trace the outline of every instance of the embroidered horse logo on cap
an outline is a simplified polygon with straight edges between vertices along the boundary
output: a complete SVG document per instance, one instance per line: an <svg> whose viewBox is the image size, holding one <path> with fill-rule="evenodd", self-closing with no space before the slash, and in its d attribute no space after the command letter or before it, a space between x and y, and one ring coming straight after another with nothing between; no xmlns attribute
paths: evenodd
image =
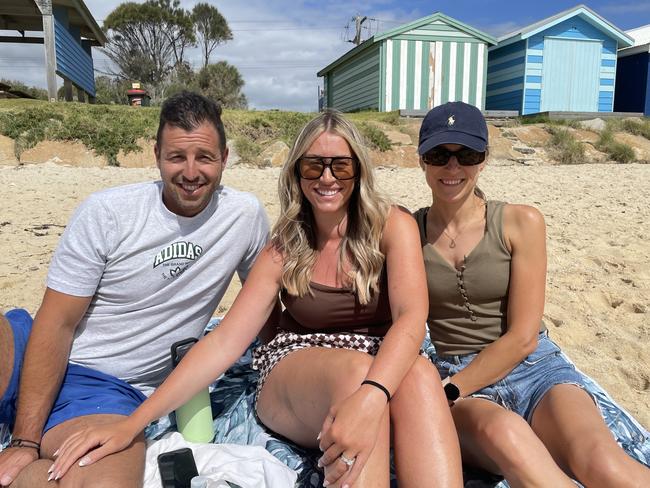
<svg viewBox="0 0 650 488"><path fill-rule="evenodd" d="M455 120L454 115L450 115L447 121L448 128L449 127L451 127L455 124Z"/></svg>

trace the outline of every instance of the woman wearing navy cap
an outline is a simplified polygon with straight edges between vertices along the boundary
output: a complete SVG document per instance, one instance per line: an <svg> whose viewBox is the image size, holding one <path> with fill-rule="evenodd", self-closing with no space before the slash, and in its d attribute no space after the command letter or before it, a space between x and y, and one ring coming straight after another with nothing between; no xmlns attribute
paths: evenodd
<svg viewBox="0 0 650 488"><path fill-rule="evenodd" d="M546 264L545 223L542 214L533 207L487 200L476 184L487 157L488 132L484 118L477 108L461 102L453 102L435 108L426 115L421 128L418 152L433 199L431 206L417 211L415 215L419 225L429 289L429 330L438 355L432 358L440 373L460 438L464 462L505 476L511 486L535 486L574 487L570 475L588 486L650 486L650 470L626 455L614 440L592 398L585 392L582 377L551 340L542 321L545 295Z"/></svg>

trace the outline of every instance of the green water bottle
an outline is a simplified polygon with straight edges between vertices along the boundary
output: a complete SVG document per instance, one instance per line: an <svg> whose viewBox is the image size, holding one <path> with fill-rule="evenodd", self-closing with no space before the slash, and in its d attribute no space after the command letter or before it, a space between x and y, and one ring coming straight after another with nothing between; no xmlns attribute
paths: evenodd
<svg viewBox="0 0 650 488"><path fill-rule="evenodd" d="M213 422L210 398L208 389L206 388L198 393L182 406L176 409L175 413L176 417L177 428L187 442L206 443L211 442L214 437ZM194 338L190 338L174 343L171 347L172 363L175 368L189 350L198 340Z"/></svg>

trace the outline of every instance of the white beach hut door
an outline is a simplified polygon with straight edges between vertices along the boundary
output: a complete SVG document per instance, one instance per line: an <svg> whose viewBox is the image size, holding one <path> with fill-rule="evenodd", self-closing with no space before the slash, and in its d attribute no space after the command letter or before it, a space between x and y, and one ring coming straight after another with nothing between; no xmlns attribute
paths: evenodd
<svg viewBox="0 0 650 488"><path fill-rule="evenodd" d="M602 43L598 41L555 38L546 37L544 42L542 88L541 99L541 111L559 111L598 112L599 83Z"/></svg>

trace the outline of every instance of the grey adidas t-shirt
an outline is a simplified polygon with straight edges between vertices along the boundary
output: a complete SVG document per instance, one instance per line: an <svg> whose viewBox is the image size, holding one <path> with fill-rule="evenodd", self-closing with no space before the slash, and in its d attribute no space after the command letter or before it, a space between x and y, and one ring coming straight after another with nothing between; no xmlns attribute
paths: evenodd
<svg viewBox="0 0 650 488"><path fill-rule="evenodd" d="M63 235L50 265L47 287L72 296L94 296L76 331L70 356L70 362L101 371L126 381L148 395L171 371L170 344L189 337L199 337L224 294L235 271L241 279L245 279L256 257L268 240L268 222L261 204L253 195L221 186L214 194L208 206L199 214L190 218L175 215L162 204L162 182L150 182L109 189L92 195L76 210Z"/></svg>

